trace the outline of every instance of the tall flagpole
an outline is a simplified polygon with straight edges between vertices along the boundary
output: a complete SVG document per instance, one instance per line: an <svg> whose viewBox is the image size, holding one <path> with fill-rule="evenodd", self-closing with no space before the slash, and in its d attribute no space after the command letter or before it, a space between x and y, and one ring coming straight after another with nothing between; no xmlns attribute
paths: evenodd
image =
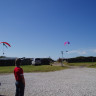
<svg viewBox="0 0 96 96"><path fill-rule="evenodd" d="M63 51L61 51L62 57L61 65L63 68Z"/></svg>

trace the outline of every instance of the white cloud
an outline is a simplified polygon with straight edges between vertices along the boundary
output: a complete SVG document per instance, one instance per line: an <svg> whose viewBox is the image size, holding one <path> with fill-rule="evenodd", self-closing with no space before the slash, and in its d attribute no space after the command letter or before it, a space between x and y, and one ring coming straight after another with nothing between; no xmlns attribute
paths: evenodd
<svg viewBox="0 0 96 96"><path fill-rule="evenodd" d="M70 57L83 56L96 56L96 49L95 48L93 49L83 49L71 50L67 52L65 52L67 53L63 55L66 57Z"/></svg>
<svg viewBox="0 0 96 96"><path fill-rule="evenodd" d="M94 53L96 53L96 49L91 50L93 49L89 50Z"/></svg>
<svg viewBox="0 0 96 96"><path fill-rule="evenodd" d="M88 53L86 51L78 50L74 50L67 52L70 54L75 54L84 55Z"/></svg>
<svg viewBox="0 0 96 96"><path fill-rule="evenodd" d="M72 56L76 57L77 56L96 56L96 49L95 48L93 49L80 49L68 51L66 55L68 56L66 57L70 56L74 57ZM67 55L68 54L70 55Z"/></svg>

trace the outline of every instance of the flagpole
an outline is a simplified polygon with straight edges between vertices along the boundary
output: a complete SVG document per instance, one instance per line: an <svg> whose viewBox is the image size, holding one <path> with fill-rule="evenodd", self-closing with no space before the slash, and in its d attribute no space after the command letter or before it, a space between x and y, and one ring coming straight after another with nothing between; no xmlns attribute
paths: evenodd
<svg viewBox="0 0 96 96"><path fill-rule="evenodd" d="M63 68L63 51L61 51L62 57L61 65Z"/></svg>

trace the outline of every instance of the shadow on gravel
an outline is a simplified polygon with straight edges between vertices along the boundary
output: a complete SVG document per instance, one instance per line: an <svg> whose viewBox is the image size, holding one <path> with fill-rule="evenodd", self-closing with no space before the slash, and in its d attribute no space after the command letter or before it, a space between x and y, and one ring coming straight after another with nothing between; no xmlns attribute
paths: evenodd
<svg viewBox="0 0 96 96"><path fill-rule="evenodd" d="M4 95L0 95L1 96L6 96Z"/></svg>

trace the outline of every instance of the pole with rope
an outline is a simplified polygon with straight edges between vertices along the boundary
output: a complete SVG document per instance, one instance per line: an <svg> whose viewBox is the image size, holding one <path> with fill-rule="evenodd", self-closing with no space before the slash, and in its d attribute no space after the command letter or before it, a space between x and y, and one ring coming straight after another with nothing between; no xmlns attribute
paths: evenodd
<svg viewBox="0 0 96 96"><path fill-rule="evenodd" d="M63 51L61 51L62 57L61 65L63 68Z"/></svg>

